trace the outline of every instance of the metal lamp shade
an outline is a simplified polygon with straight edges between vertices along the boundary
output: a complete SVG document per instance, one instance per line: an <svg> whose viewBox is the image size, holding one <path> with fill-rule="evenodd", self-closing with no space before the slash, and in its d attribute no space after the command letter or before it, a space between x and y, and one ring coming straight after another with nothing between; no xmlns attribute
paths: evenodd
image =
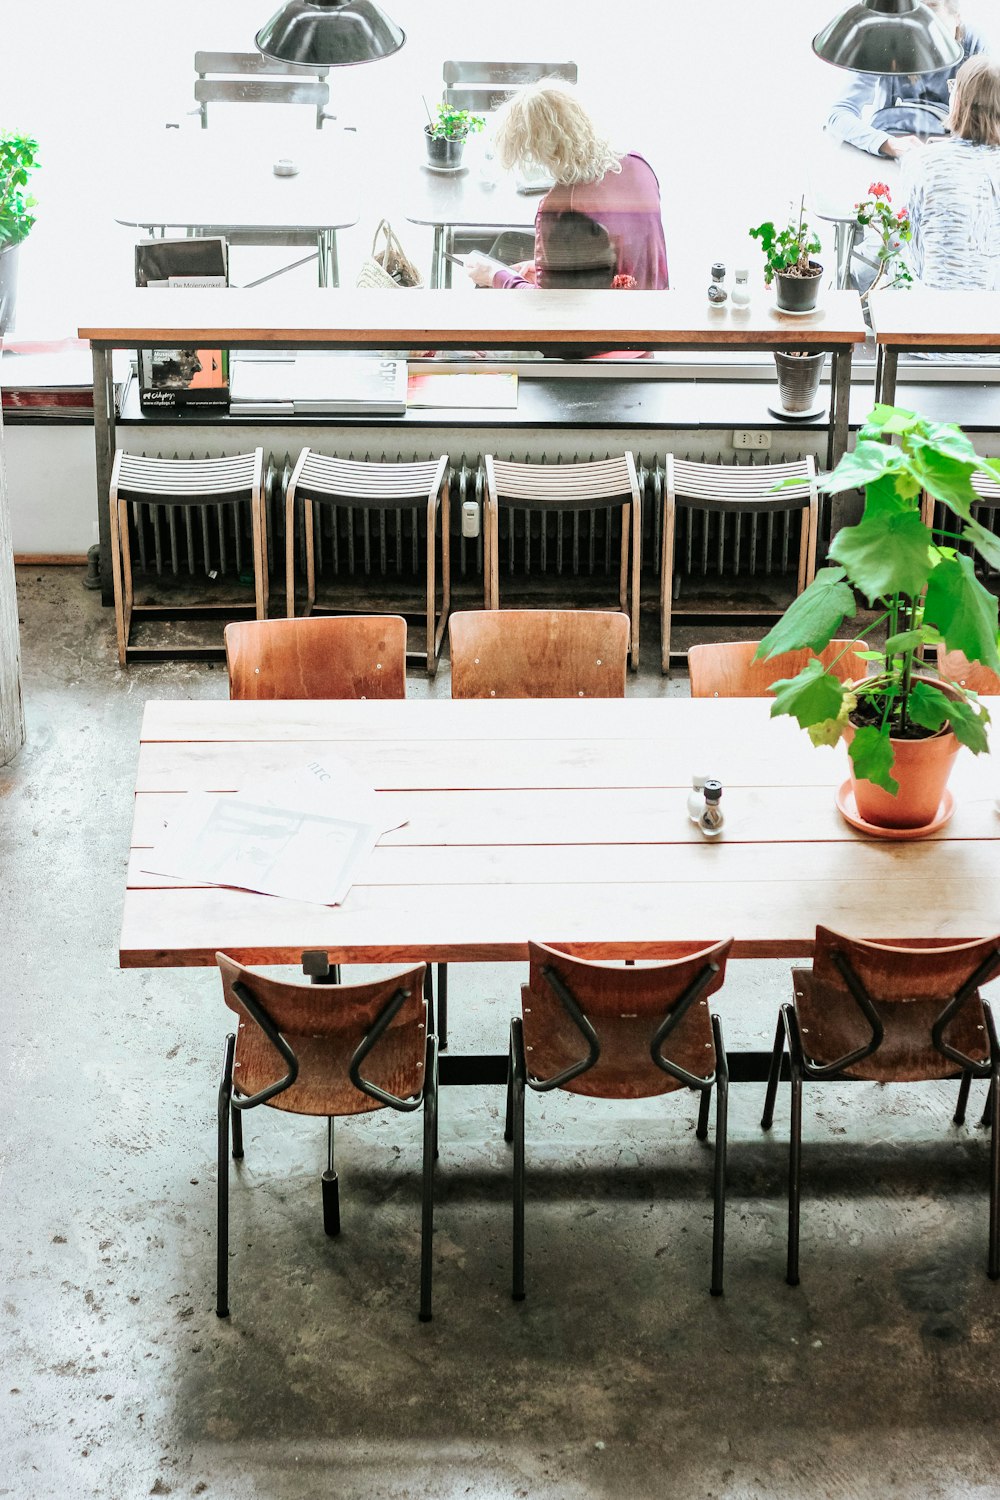
<svg viewBox="0 0 1000 1500"><path fill-rule="evenodd" d="M927 7L916 0L864 0L851 6L817 34L813 41L813 51L824 61L855 72L880 75L901 74L918 75L950 69L963 59L963 50Z"/></svg>
<svg viewBox="0 0 1000 1500"><path fill-rule="evenodd" d="M380 60L398 51L405 42L405 33L370 0L289 0L256 35L256 44L261 53L280 62L315 67L342 67Z"/></svg>

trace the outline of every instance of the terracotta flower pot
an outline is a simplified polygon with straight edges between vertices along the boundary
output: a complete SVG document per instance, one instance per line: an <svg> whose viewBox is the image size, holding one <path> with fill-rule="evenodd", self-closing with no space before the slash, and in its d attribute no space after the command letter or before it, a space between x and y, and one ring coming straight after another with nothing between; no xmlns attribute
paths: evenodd
<svg viewBox="0 0 1000 1500"><path fill-rule="evenodd" d="M851 763L851 779L858 812L865 821L882 827L903 829L922 828L932 822L938 812L960 744L952 731L946 728L933 735L920 739L898 739L889 737L895 758L891 773L899 785L899 792L894 795L866 780L856 777ZM844 736L848 744L853 737L854 726L849 724Z"/></svg>

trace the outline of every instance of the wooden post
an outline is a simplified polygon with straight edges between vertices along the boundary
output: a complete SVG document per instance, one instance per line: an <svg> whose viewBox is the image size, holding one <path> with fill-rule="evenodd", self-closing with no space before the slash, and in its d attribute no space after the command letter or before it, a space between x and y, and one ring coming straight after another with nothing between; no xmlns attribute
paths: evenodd
<svg viewBox="0 0 1000 1500"><path fill-rule="evenodd" d="M24 742L25 734L21 679L20 648L13 554L4 458L2 410L0 408L0 767L14 760Z"/></svg>

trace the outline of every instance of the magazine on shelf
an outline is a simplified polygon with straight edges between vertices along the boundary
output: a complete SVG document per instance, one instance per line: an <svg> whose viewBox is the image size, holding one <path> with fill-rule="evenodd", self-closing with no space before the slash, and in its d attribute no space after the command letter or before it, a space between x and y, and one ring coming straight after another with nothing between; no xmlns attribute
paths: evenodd
<svg viewBox="0 0 1000 1500"><path fill-rule="evenodd" d="M18 349L5 348L0 359L0 398L4 414L37 419L54 418L93 421L93 366L89 349L83 348L21 353ZM132 377L131 359L127 351L115 351L112 357L115 415L120 416Z"/></svg>
<svg viewBox="0 0 1000 1500"><path fill-rule="evenodd" d="M170 409L192 405L229 406L229 352L221 349L154 349L139 350L139 376L140 406L144 411ZM191 286L228 286L228 250L225 238L215 237L177 239L151 239L140 241L135 248L135 280L138 287L176 290Z"/></svg>
<svg viewBox="0 0 1000 1500"><path fill-rule="evenodd" d="M358 356L303 355L290 360L240 357L231 362L231 411L244 415L332 415L356 413L404 415L407 402L407 368L405 360Z"/></svg>

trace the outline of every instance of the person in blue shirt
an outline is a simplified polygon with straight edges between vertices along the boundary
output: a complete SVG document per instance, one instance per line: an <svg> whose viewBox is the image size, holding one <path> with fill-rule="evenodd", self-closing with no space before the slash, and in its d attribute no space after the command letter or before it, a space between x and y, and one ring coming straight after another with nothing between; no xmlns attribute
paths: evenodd
<svg viewBox="0 0 1000 1500"><path fill-rule="evenodd" d="M963 50L963 56L953 68L925 75L854 75L846 91L833 107L825 128L831 136L872 154L893 158L900 157L924 143L919 135L908 133L888 133L879 116L897 104L916 105L926 102L940 106L945 115L949 104L948 82L970 56L989 50L981 33L963 24L957 0L923 0L945 28L953 31Z"/></svg>

